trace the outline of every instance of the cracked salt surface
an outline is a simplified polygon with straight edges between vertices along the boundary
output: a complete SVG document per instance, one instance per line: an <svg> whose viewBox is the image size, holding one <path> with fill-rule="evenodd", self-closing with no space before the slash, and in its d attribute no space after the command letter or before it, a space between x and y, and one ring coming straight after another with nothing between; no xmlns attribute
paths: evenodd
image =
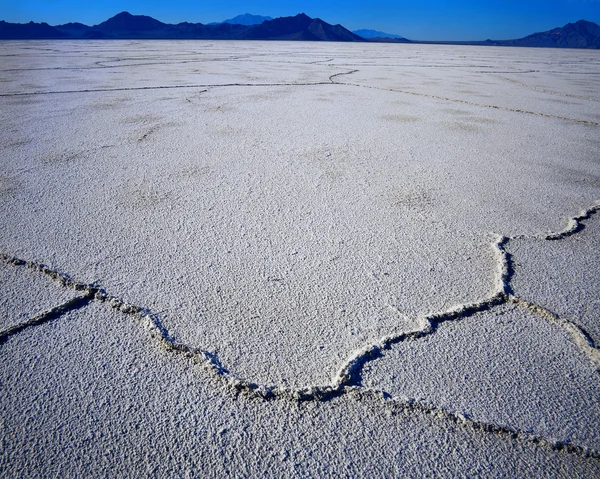
<svg viewBox="0 0 600 479"><path fill-rule="evenodd" d="M402 342L384 353L384 357L365 366L360 383L365 386L386 391L390 394L417 398L478 421L506 426L555 440L577 444L596 450L600 449L600 384L597 371L586 356L569 339L563 331L528 311L513 305L503 305L462 320L442 324L435 333L421 339Z"/></svg>
<svg viewBox="0 0 600 479"><path fill-rule="evenodd" d="M69 313L50 323L23 331L0 347L1 362L12 366L0 368L0 397L3 475L10 477L138 476L177 477L316 477L398 476L419 477L593 477L600 474L600 463L574 455L562 455L545 448L535 448L501 435L483 434L423 412L383 403L380 397L357 391L328 402L265 402L243 395L235 397L201 367L180 356L170 354L150 344L143 329L117 312L92 303L87 309Z"/></svg>
<svg viewBox="0 0 600 479"><path fill-rule="evenodd" d="M527 175L534 171L515 154L516 145L538 120L524 120L526 125L498 120L514 142L488 136L498 125L484 126L482 131L461 133L438 126L440 121L452 122L455 115L430 104L386 105L381 93L334 86L339 92L311 86L301 90L281 88L261 100L254 89L221 90L197 95L200 107L177 99L160 101L159 108L142 93L107 110L87 110L81 98L62 99L56 121L46 124L38 142L21 146L11 167L23 186L5 209L4 221L25 233L7 240L6 249L26 258L37 257L85 282L97 282L124 300L161 312L164 323L184 343L213 346L223 361L242 375L264 382L284 382L296 386L327 381L341 360L362 343L402 324L414 329L413 317L489 296L493 283L488 231L528 231L536 221L545 230L547 222L520 192L528 188L537 201L561 219L561 193L548 198L554 175L532 184ZM539 152L527 148L534 164L561 162L567 148L584 149L574 144L579 129L575 128L559 142L541 130L532 130L537 142L548 145ZM501 153L509 179L489 175L489 164ZM75 131L75 138L94 138L84 148L68 141L57 143L62 131ZM399 110L422 120L407 124L386 119ZM323 108L321 97L334 101ZM247 122L249 117L260 117L262 122ZM592 193L583 184L580 195ZM360 115L353 105L361 103Z"/></svg>
<svg viewBox="0 0 600 479"><path fill-rule="evenodd" d="M256 407L288 412L288 399L330 400L315 408L329 412L329 404L382 396L356 386L362 367L381 352L381 346L401 342L412 330L435 339L440 323L479 314L496 316L501 303L514 300L503 281L512 280L504 250L520 240L506 237L560 230L577 209L598 199L597 124L577 101L552 109L532 98L555 95L547 81L562 67L561 88L570 83L570 93L583 98L594 71L586 52L570 52L577 71L544 51L488 49L393 46L310 45L274 43L250 45L225 42L144 42L144 51L134 42L13 42L9 49L20 52L2 72L9 80L0 95L4 128L0 135L5 154L0 213L0 249L9 255L50 265L48 272L70 274L86 299L41 318L53 322L8 335L7 346L37 328L48 328L69 310L102 322L97 302L112 306L147 325L161 345L194 363L205 364L220 384L260 398L281 398L284 405ZM528 431L527 424L464 419L460 408L395 398L381 404L429 417L476 440L511 441L515 450L556 458L560 476L572 477L572 456L556 455L560 449L584 458L586 467L597 468L598 449L576 434L556 441L542 429ZM503 81L497 72L524 62L544 79L539 90L511 85L517 106L489 86ZM566 319L549 312L543 317L577 342L589 361L595 353ZM416 67L430 78L402 91L391 84ZM469 475L471 460L443 463L435 475ZM552 476L553 466L536 464L521 475ZM114 424L122 418L117 400L106 417ZM433 80L445 68L448 79L441 90ZM478 94L457 91L454 82L464 82ZM351 84L366 78L369 89ZM403 456L386 445L388 457ZM482 75L482 63L497 67ZM356 467L368 468L366 455ZM491 232L507 235L499 243ZM79 58L83 45L91 55ZM414 468L409 457L402 465Z"/></svg>
<svg viewBox="0 0 600 479"><path fill-rule="evenodd" d="M600 345L600 268L597 253L600 242L600 219L596 213L585 224L585 228L574 235L560 240L532 239L519 239L511 243L508 250L515 259L514 264L515 273L512 283L515 294L549 310L560 317L569 320L585 331L596 346Z"/></svg>

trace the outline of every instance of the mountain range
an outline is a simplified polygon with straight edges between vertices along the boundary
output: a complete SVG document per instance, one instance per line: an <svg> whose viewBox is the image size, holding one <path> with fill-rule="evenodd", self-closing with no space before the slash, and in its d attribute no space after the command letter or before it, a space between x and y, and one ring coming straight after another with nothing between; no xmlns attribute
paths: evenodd
<svg viewBox="0 0 600 479"><path fill-rule="evenodd" d="M365 29L359 29L352 32L366 39L370 40L376 38L389 39L406 40L405 38L395 34L391 34L375 30Z"/></svg>
<svg viewBox="0 0 600 479"><path fill-rule="evenodd" d="M148 16L131 14L127 12L122 12L100 24L92 26L76 23L53 26L43 23L14 24L0 21L0 39L161 39L217 39L240 40L286 40L364 42L365 39L351 32L340 25L331 25L317 18L313 19L304 14L267 20L259 24L244 25L226 22L215 24L192 23L166 24ZM251 17L242 20L253 22Z"/></svg>
<svg viewBox="0 0 600 479"><path fill-rule="evenodd" d="M487 40L486 43L496 45L511 46L534 47L582 48L600 49L600 26L592 22L581 20L574 23L569 23L563 27L553 29L549 31L535 33L520 39L500 41Z"/></svg>
<svg viewBox="0 0 600 479"><path fill-rule="evenodd" d="M51 26L46 23L38 23L30 22L26 24L10 23L0 20L0 39L200 39L257 40L333 41L344 42L411 42L403 37L374 30L358 30L352 32L340 25L332 25L318 18L312 18L302 13L295 16L275 18L246 14L218 23L208 24L183 22L178 24L166 24L148 16L131 14L127 12L123 12L97 25L89 26L79 23L69 23L62 25ZM481 42L442 42L447 43L482 45L575 48L600 48L600 26L591 22L581 20L549 31L536 33L520 39L510 40L488 40Z"/></svg>

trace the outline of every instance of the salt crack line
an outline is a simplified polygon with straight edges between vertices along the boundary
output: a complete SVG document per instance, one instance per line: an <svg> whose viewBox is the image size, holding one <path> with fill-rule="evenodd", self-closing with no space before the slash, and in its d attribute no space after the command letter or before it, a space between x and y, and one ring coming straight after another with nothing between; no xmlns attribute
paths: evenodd
<svg viewBox="0 0 600 479"><path fill-rule="evenodd" d="M224 382L235 391L265 400L324 401L347 394L357 394L365 396L377 396L387 403L404 409L432 414L455 423L469 426L476 430L503 435L560 451L587 457L600 458L600 452L579 446L530 435L516 429L511 429L491 423L477 422L459 413L455 413L414 398L392 397L387 393L351 384L357 379L363 365L376 357L381 350L388 349L395 343L406 340L415 340L434 333L441 322L461 319L506 301L504 293L499 292L490 298L477 303L460 305L445 312L433 314L424 318L425 327L413 332L387 336L381 339L378 344L363 347L355 352L334 378L331 385L294 388L261 385L238 377L223 367L213 353L178 342L173 339L157 317L143 308L129 304L93 286L78 282L41 264L0 254L0 259L15 266L23 266L46 275L63 286L78 291L84 291L84 296L76 299L82 301L81 307L87 305L93 300L101 302L125 314L134 316L149 332L151 336L167 351L184 354L187 358L198 364ZM74 308L70 306L66 308L57 308L53 315L44 320L26 326L33 325L56 318ZM14 335L23 328L10 332Z"/></svg>
<svg viewBox="0 0 600 479"><path fill-rule="evenodd" d="M48 322L61 316L67 313L87 306L92 299L91 295L85 293L85 295L72 298L64 303L41 313L25 321L0 330L0 344L5 342L12 336L30 327L39 325Z"/></svg>
<svg viewBox="0 0 600 479"><path fill-rule="evenodd" d="M505 247L510 239L504 236L496 235L496 239L492 245L496 260L495 289L498 295L505 297L511 292L510 282L513 272L511 256L507 251Z"/></svg>
<svg viewBox="0 0 600 479"><path fill-rule="evenodd" d="M350 385L358 378L364 364L382 355L382 351L390 349L392 345L408 340L416 340L434 333L442 322L464 319L480 312L488 310L507 301L510 288L509 284L512 269L509 255L504 248L510 238L496 235L496 240L491 244L496 260L496 267L493 292L491 296L476 302L458 305L443 312L434 313L422 318L423 327L419 330L409 332L403 331L385 336L373 343L362 347L354 351L334 376L331 385L338 386Z"/></svg>
<svg viewBox="0 0 600 479"><path fill-rule="evenodd" d="M147 309L128 303L110 294L98 287L73 280L72 278L40 263L24 260L0 252L0 259L7 264L18 267L24 267L47 276L61 286L84 294L31 320L4 331L5 336L16 334L26 327L40 324L55 319L71 310L76 309L75 304L81 303L80 307L86 306L92 301L96 301L119 311L124 314L131 315L143 325L153 339L161 346L168 351L181 353L196 363L201 364L208 370L224 381L233 389L239 392L249 393L264 399L286 398L304 401L311 400L325 400L343 394L343 386L332 387L328 385L322 386L312 386L301 388L294 388L275 386L266 386L243 379L232 373L223 366L214 354L208 351L178 342L171 336L167 328L163 326L158 317Z"/></svg>
<svg viewBox="0 0 600 479"><path fill-rule="evenodd" d="M585 447L534 435L509 427L473 420L460 413L450 411L414 398L393 397L387 393L353 384L359 381L362 368L364 364L381 356L383 351L400 342L419 339L435 333L439 325L444 322L465 319L479 312L510 302L525 306L545 319L560 324L569 331L576 345L585 351L596 350L585 333L571 323L558 317L538 306L510 295L510 281L512 274L510 255L504 247L512 239L527 237L509 237L497 235L492 247L496 256L495 292L488 298L477 302L459 305L444 312L435 313L422 318L424 326L419 330L388 335L375 342L354 351L334 376L330 385L295 388L262 385L240 378L223 367L215 355L208 351L175 341L156 316L143 308L129 304L93 286L74 281L69 277L40 264L0 254L0 259L15 266L25 266L48 276L65 287L85 292L86 304L93 300L105 303L125 314L132 315L149 330L150 334L166 350L183 354L222 380L235 391L266 400L285 399L300 401L324 401L349 393L357 393L365 395L376 395L388 403L412 410L417 410L448 419L457 424L465 424L477 430L504 435L558 451L579 455L585 457L600 458L600 452ZM600 202L570 220L564 231L545 235L544 239L560 239L574 234L582 228L581 221L588 218L600 209ZM59 315L65 312L56 311Z"/></svg>
<svg viewBox="0 0 600 479"><path fill-rule="evenodd" d="M511 255L504 249L504 245L513 240L526 240L557 241L574 235L585 228L584 221L589 219L600 211L600 200L589 208L580 211L578 215L568 219L566 227L558 232L539 235L517 235L509 237L500 237L498 245L504 255L508 278L504 292L508 301L522 308L530 311L552 324L560 327L567 333L578 348L587 355L598 371L600 371L600 350L595 344L588 332L583 328L572 322L539 305L530 302L523 298L516 296L510 287L510 278L513 272Z"/></svg>
<svg viewBox="0 0 600 479"><path fill-rule="evenodd" d="M388 88L377 87L370 85L365 85L356 83L334 82L334 84L372 89L377 90L397 93L415 96L429 98L437 100L469 105L480 108L485 108L504 111L514 113L519 113L547 118L555 119L572 122L589 126L600 126L600 122L597 122L589 120L584 120L566 117L527 110L504 107L496 105L488 105L459 99L403 90Z"/></svg>
<svg viewBox="0 0 600 479"><path fill-rule="evenodd" d="M462 426L468 427L474 430L493 434L533 445L547 448L553 451L576 455L586 458L600 459L600 451L589 447L572 444L558 439L543 437L508 426L479 421L465 414L434 405L422 399L403 396L392 396L383 391L372 388L356 387L348 388L348 392L367 397L372 397L381 401L384 405L394 409L406 410L411 412L416 411Z"/></svg>
<svg viewBox="0 0 600 479"><path fill-rule="evenodd" d="M490 297L478 302L458 305L444 312L432 314L422 318L423 328L410 332L403 331L385 336L372 344L366 345L354 351L335 374L329 385L294 388L261 385L238 377L223 367L214 354L208 351L177 342L154 314L140 307L129 304L107 293L99 288L72 280L69 276L60 273L40 264L0 254L0 259L9 264L17 266L25 266L48 276L64 287L84 292L95 300L107 304L123 313L132 315L149 330L151 336L157 340L161 346L170 351L182 353L191 359L203 364L237 391L251 393L265 399L288 398L303 400L324 400L343 394L345 387L354 385L359 378L361 370L365 363L378 357L383 350L388 349L396 343L411 339L417 339L434 333L439 325L443 322L465 318L481 311L487 310L506 301L506 295L503 288L499 289ZM504 276L507 268L504 264L504 255L500 253L497 258L501 263L496 270L501 279L497 280L497 284L504 284Z"/></svg>
<svg viewBox="0 0 600 479"><path fill-rule="evenodd" d="M188 53L184 53L176 56L185 56L186 58L179 60L159 60L140 63L121 64L120 62L127 61L140 61L145 58L137 58L133 57L129 58L101 60L93 63L96 66L68 67L11 68L0 70L3 72L19 72L42 71L87 71L145 66L180 65L194 63L230 62L232 61L255 58L251 56L222 57L210 58L205 58L199 59L189 58L194 54ZM0 55L0 57L11 56L19 56L17 55Z"/></svg>
<svg viewBox="0 0 600 479"><path fill-rule="evenodd" d="M292 87L307 86L318 86L336 84L330 81L321 81L319 82L293 83L289 82L277 83L238 83L216 84L175 85L164 85L140 87L108 88L89 89L77 90L44 91L24 92L20 92L0 94L0 97L11 97L66 94L89 93L109 92L132 91L155 90L180 89L187 89L229 87L273 87L288 86Z"/></svg>
<svg viewBox="0 0 600 479"><path fill-rule="evenodd" d="M64 94L89 93L132 91L179 89L213 88L236 87L255 87L304 86L343 85L343 83L336 83L333 79L338 76L347 75L357 72L359 70L352 70L350 71L337 73L329 76L327 81L303 82L298 83L290 82L273 83L269 82L263 83L235 83L213 84L175 85L164 85L137 87L107 88L95 88L79 90L36 91L28 92L0 93L0 97L13 97Z"/></svg>
<svg viewBox="0 0 600 479"><path fill-rule="evenodd" d="M352 386L358 379L363 366L368 362L383 356L383 351L388 350L396 343L418 339L434 334L440 324L444 322L464 319L475 314L509 302L526 309L549 322L560 327L568 333L576 347L586 354L595 365L600 369L600 350L596 348L593 341L587 332L573 323L558 316L546 309L513 295L510 284L513 273L512 258L505 246L513 239L530 239L559 240L573 235L585 228L582 222L600 210L600 201L590 208L581 211L576 217L570 218L565 229L556 233L551 233L541 236L515 236L511 237L498 235L492 245L496 257L495 292L490 298L474 303L460 305L445 312L433 314L424 318L425 326L420 330L407 333L403 332L385 337L372 344L364 346L352 354L333 379L333 384L372 393L383 397L386 402L391 402L413 410L416 409L435 414L456 423L466 424L477 430L503 435L552 449L586 457L600 458L600 451L558 440L538 436L506 426L474 420L458 412L453 412L415 398L393 397L383 391L373 390L360 386Z"/></svg>
<svg viewBox="0 0 600 479"><path fill-rule="evenodd" d="M330 58L326 60L320 60L312 61L305 64L309 65L318 65L322 63L328 63L334 61L334 58Z"/></svg>
<svg viewBox="0 0 600 479"><path fill-rule="evenodd" d="M21 92L7 93L0 94L0 97L15 97L26 96L49 95L71 94L82 93L116 92L125 91L161 90L164 89L177 89L204 88L215 85L160 85L158 86L134 87L112 88L85 89L81 90L70 90L48 91Z"/></svg>
<svg viewBox="0 0 600 479"><path fill-rule="evenodd" d="M329 82L333 84L337 84L339 85L344 83L336 83L334 80L334 78L341 76L349 75L355 73L359 71L358 69L354 69L349 71L341 72L337 73L330 76L329 77Z"/></svg>
<svg viewBox="0 0 600 479"><path fill-rule="evenodd" d="M86 284L77 282L73 280L67 275L58 272L40 263L37 263L33 261L28 261L11 256L4 253L0 253L0 260L9 265L14 266L23 266L33 271L38 272L50 278L61 286L78 291L87 291L92 287Z"/></svg>
<svg viewBox="0 0 600 479"><path fill-rule="evenodd" d="M417 339L435 332L437 325L445 321L461 319L505 301L505 294L498 293L488 300L459 306L445 312L431 315L425 318L426 326L420 330L381 338L379 345L366 346L356 351L346 366L341 369L331 385L296 388L265 386L239 378L224 368L215 356L207 351L176 342L162 325L156 316L139 307L131 305L107 294L98 288L78 282L43 265L0 254L0 260L15 266L24 266L48 276L63 286L85 293L24 323L0 332L0 343L10 336L30 326L38 325L56 318L70 311L87 306L94 299L126 314L134 316L167 351L181 353L227 384L234 391L266 400L284 399L298 401L325 401L344 395L354 395L360 398L378 399L386 406L425 414L479 431L507 437L511 439L586 458L600 459L600 451L589 448L535 435L507 426L475 420L462 413L449 410L420 399L401 396L393 396L383 391L350 384L365 362L375 357L380 350L389 349L393 343L410 339Z"/></svg>
<svg viewBox="0 0 600 479"><path fill-rule="evenodd" d="M543 236L538 236L533 238L547 240L559 240L573 235L582 230L585 226L583 222L591 218L595 214L600 211L600 200L589 208L581 211L578 215L569 219L567 225L564 230L556 233L549 233ZM519 239L523 237L512 237L515 239Z"/></svg>
<svg viewBox="0 0 600 479"><path fill-rule="evenodd" d="M500 75L496 75L496 77L505 81L515 84L524 88L552 95L583 100L588 101L599 102L600 100L599 98L588 97L559 92L538 87L532 85L528 85L519 81L505 77ZM514 73L512 72L493 72L496 73Z"/></svg>
<svg viewBox="0 0 600 479"><path fill-rule="evenodd" d="M524 299L512 295L507 299L512 303L522 308L530 311L546 320L550 323L557 325L567 332L577 347L589 357L596 367L600 372L600 350L595 346L594 342L588 333L581 327L570 321L560 317L549 310L538 305L529 302Z"/></svg>
<svg viewBox="0 0 600 479"><path fill-rule="evenodd" d="M500 305L506 302L506 295L502 292L498 292L492 296L478 302L458 305L446 311L425 316L420 320L425 324L423 328L419 330L408 332L403 331L385 336L374 343L362 347L353 352L331 380L334 387L355 386L360 378L360 372L366 363L383 356L383 351L388 350L395 344L407 341L417 340L435 333L439 325L445 322L465 319L477 313L488 310L495 306Z"/></svg>

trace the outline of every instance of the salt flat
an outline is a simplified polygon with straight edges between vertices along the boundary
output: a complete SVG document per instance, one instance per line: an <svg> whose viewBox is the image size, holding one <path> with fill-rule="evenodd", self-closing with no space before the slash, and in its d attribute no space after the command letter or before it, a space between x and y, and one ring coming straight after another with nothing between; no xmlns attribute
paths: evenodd
<svg viewBox="0 0 600 479"><path fill-rule="evenodd" d="M8 476L163 476L167 477L278 476L594 477L600 474L598 312L598 201L600 197L600 52L481 47L262 42L152 41L0 42L0 138L2 168L0 172L0 270L2 467Z"/></svg>

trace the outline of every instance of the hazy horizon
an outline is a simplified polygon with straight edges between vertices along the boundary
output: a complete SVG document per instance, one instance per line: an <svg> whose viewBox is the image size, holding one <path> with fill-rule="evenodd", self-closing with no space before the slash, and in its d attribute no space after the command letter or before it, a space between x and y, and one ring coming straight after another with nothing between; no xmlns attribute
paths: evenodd
<svg viewBox="0 0 600 479"><path fill-rule="evenodd" d="M428 0L421 2L401 1L393 4L385 0L376 0L367 7L355 0L344 3L328 0L322 3L311 0L287 2L285 6L271 1L260 0L250 3L232 0L215 5L196 4L188 0L174 0L168 3L154 1L128 0L121 1L109 0L101 4L85 5L73 0L25 0L4 7L0 19L13 23L44 22L53 25L76 22L92 25L98 24L123 11L136 15L147 15L166 23L195 22L206 23L222 21L245 13L274 17L291 16L301 13L335 24L341 24L350 30L371 29L399 35L414 40L448 41L520 38L535 32L544 31L583 19L600 24L600 0L535 0L528 2L509 0L495 4L483 4L474 0L460 0L452 4L444 0Z"/></svg>

